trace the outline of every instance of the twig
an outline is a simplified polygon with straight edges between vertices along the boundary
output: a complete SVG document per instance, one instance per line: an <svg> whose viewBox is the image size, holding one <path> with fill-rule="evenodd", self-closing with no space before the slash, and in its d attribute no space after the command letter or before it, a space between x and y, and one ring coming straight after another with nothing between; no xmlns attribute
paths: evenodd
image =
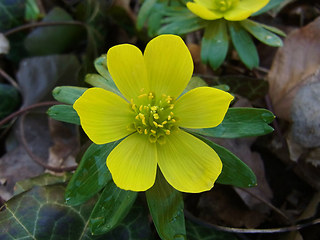
<svg viewBox="0 0 320 240"><path fill-rule="evenodd" d="M77 25L82 26L86 28L86 24L82 22L78 21L57 21L55 22L40 22L27 24L19 26L15 28L11 29L4 33L4 36L7 37L10 35L11 35L20 31L22 31L30 28L39 27L44 27L62 25Z"/></svg>
<svg viewBox="0 0 320 240"><path fill-rule="evenodd" d="M284 218L290 223L292 223L292 222L285 213L266 200L255 194L245 189L241 188L236 188L247 193L250 195L263 203L273 210Z"/></svg>
<svg viewBox="0 0 320 240"><path fill-rule="evenodd" d="M189 220L205 227L223 231L227 232L238 233L259 234L263 233L266 234L281 233L288 232L297 231L304 228L315 225L320 223L320 218L314 220L310 222L304 224L300 224L286 227L275 228L263 229L253 229L239 228L227 227L214 224L206 222L196 217L188 211L185 210L185 215Z"/></svg>
<svg viewBox="0 0 320 240"><path fill-rule="evenodd" d="M5 79L14 87L18 90L20 91L20 88L14 79L9 75L2 69L0 67L0 75Z"/></svg>
<svg viewBox="0 0 320 240"><path fill-rule="evenodd" d="M19 110L11 114L5 118L0 121L0 127L7 122L19 115L32 109L45 106L49 106L57 104L62 104L59 102L53 101L49 101L47 102L43 102L34 104L27 107Z"/></svg>
<svg viewBox="0 0 320 240"><path fill-rule="evenodd" d="M27 113L24 113L21 117L19 125L20 131L21 142L27 153L33 161L45 168L52 171L57 172L74 171L77 167L78 166L64 167L55 167L48 165L45 163L44 163L43 159L42 159L34 154L29 148L25 137L24 130L24 119Z"/></svg>

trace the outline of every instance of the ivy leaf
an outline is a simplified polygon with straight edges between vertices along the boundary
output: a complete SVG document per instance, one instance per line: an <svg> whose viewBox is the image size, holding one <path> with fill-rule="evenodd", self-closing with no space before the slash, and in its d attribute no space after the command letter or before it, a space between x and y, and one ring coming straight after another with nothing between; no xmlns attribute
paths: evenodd
<svg viewBox="0 0 320 240"><path fill-rule="evenodd" d="M272 127L267 124L271 123L274 120L275 116L269 111L265 109L251 108L229 108L222 123L216 127L212 128L196 129L188 129L188 131L194 132L203 135L212 137L223 138L233 138L248 137L264 135L269 133L273 131Z"/></svg>
<svg viewBox="0 0 320 240"><path fill-rule="evenodd" d="M186 233L184 215L183 211L184 205L183 201L182 194L170 186L164 178L160 170L158 170L157 174L156 181L152 188L146 191L146 195L149 208L153 221L159 235L163 239L185 239Z"/></svg>
<svg viewBox="0 0 320 240"><path fill-rule="evenodd" d="M95 203L96 199L94 198L81 205L82 206L72 207L64 204L64 194L65 188L64 184L59 184L43 187L36 187L28 191L18 195L9 200L5 205L5 209L0 214L0 240L23 239L40 239L63 240L77 240L82 239L91 240L131 240L150 239L150 232L147 215L142 207L139 205L134 206L122 223L110 233L97 236L93 236L89 229L89 217Z"/></svg>
<svg viewBox="0 0 320 240"><path fill-rule="evenodd" d="M67 204L72 205L78 205L88 200L97 193L112 179L111 174L108 169L106 165L106 159L109 154L120 141L114 141L116 142L109 143L102 145L91 144L91 145L84 154L76 171L72 177L68 185L66 190L65 197Z"/></svg>

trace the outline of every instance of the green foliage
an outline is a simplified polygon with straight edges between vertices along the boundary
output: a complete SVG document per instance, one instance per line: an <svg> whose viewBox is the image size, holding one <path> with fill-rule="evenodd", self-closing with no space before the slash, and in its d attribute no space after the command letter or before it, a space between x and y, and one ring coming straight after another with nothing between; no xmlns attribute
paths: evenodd
<svg viewBox="0 0 320 240"><path fill-rule="evenodd" d="M93 143L87 150L83 156L79 165L76 171L73 175L67 187L65 195L66 203L73 206L78 205L83 203L89 199L97 193L112 179L111 174L108 169L106 165L106 159L109 154L119 142L119 141L114 142L102 145L97 145Z"/></svg>
<svg viewBox="0 0 320 240"><path fill-rule="evenodd" d="M1 119L12 113L13 111L17 109L20 103L20 95L17 89L11 86L11 85L0 83L0 119Z"/></svg>
<svg viewBox="0 0 320 240"><path fill-rule="evenodd" d="M143 208L138 205L134 206L130 212L124 220L119 226L109 233L97 236L92 235L89 228L90 215L97 198L93 198L80 206L76 207L72 207L64 204L64 196L65 187L62 183L49 186L36 187L26 192L19 194L8 201L5 205L6 208L0 214L0 239L4 240L19 239L41 239L64 240L92 239L97 240L109 239L112 240L134 240L149 239L150 233L147 216Z"/></svg>
<svg viewBox="0 0 320 240"><path fill-rule="evenodd" d="M83 30L84 30L82 26L74 25L62 25L60 26L40 27L33 30L26 38L24 43L27 50L31 55L44 55L62 53L75 45L75 43L78 43L81 36ZM48 13L42 21L45 23L63 21L73 21L72 17L64 10L60 8L55 7Z"/></svg>
<svg viewBox="0 0 320 240"><path fill-rule="evenodd" d="M41 16L40 10L37 4L37 0L26 0L25 13L25 19L28 20L36 20L40 18Z"/></svg>
<svg viewBox="0 0 320 240"><path fill-rule="evenodd" d="M256 177L252 170L236 156L228 150L223 147L218 145L207 139L200 136L201 135L193 134L207 144L213 149L214 149L219 156L223 164L223 169L216 182L223 184L227 184L239 187L247 188L248 187L253 187L257 185Z"/></svg>
<svg viewBox="0 0 320 240"><path fill-rule="evenodd" d="M253 69L255 67L259 66L259 58L257 50L253 41L249 33L243 28L242 28L240 23L238 22L228 22L228 24L230 35L233 45L235 48L239 56L242 61L249 69Z"/></svg>
<svg viewBox="0 0 320 240"><path fill-rule="evenodd" d="M152 188L146 191L146 195L149 208L153 221L159 235L163 239L171 239L180 240L185 239L186 233L184 215L183 211L184 205L183 201L182 194L170 186L164 178L160 170L158 169L157 175L155 183Z"/></svg>
<svg viewBox="0 0 320 240"><path fill-rule="evenodd" d="M253 16L257 16L262 14L278 6L283 2L286 0L270 0L268 4L263 8L256 12L251 15Z"/></svg>
<svg viewBox="0 0 320 240"><path fill-rule="evenodd" d="M77 113L73 108L72 105L56 105L51 107L50 107L47 112L48 115L52 118L56 120L74 124L79 125L80 125L80 119Z"/></svg>
<svg viewBox="0 0 320 240"><path fill-rule="evenodd" d="M224 61L227 55L229 46L229 39L227 29L227 25L226 21L222 19L222 20L213 21L208 24L205 29L204 35L202 39L201 58L202 62L211 64L210 65L213 69L217 69Z"/></svg>
<svg viewBox="0 0 320 240"><path fill-rule="evenodd" d="M19 25L23 23L24 19L25 3L26 0L12 0L8 1L0 1L0 32L2 32L12 28Z"/></svg>
<svg viewBox="0 0 320 240"><path fill-rule="evenodd" d="M119 224L120 224L124 217L127 215L135 201L138 194L137 192L127 191L121 189L116 186L113 181L109 181L105 187L102 193L91 214L90 219L90 229L93 234L101 234L109 231L114 228Z"/></svg>
<svg viewBox="0 0 320 240"><path fill-rule="evenodd" d="M188 129L188 131L211 137L222 138L235 138L246 137L259 136L267 134L273 131L273 128L268 125L274 120L275 116L269 111L265 109L251 108L229 108L222 123L216 127L212 128L196 129Z"/></svg>
<svg viewBox="0 0 320 240"><path fill-rule="evenodd" d="M52 92L53 97L58 101L63 103L70 104L74 104L74 103L87 89L87 88L68 86L63 86L61 87L56 87Z"/></svg>

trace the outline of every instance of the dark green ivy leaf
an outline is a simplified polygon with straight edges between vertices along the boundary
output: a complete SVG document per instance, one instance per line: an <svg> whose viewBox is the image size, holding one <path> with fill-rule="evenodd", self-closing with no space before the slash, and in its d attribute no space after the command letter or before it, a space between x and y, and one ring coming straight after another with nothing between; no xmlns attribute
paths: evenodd
<svg viewBox="0 0 320 240"><path fill-rule="evenodd" d="M159 235L163 239L169 239L182 240L186 238L186 233L184 215L183 211L184 205L182 195L181 193L170 186L164 178L160 170L158 170L157 173L156 181L152 188L146 191L146 195L149 208L153 221Z"/></svg>
<svg viewBox="0 0 320 240"><path fill-rule="evenodd" d="M91 145L84 154L76 171L72 177L68 185L66 190L65 197L67 204L72 205L78 205L88 200L97 193L112 179L111 174L108 169L106 165L106 159L109 154L120 141L109 143L102 145L91 144Z"/></svg>

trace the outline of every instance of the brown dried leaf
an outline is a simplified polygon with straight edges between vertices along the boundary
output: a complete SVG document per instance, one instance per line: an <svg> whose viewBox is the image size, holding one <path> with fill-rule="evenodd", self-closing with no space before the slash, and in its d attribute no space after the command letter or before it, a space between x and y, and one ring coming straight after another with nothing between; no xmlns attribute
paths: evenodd
<svg viewBox="0 0 320 240"><path fill-rule="evenodd" d="M276 115L287 120L290 120L290 114L293 98L299 87L307 83L306 78L317 70L320 64L320 16L312 22L303 28L291 32L285 40L284 45L277 53L268 76L269 86L270 84L269 92L274 108Z"/></svg>

